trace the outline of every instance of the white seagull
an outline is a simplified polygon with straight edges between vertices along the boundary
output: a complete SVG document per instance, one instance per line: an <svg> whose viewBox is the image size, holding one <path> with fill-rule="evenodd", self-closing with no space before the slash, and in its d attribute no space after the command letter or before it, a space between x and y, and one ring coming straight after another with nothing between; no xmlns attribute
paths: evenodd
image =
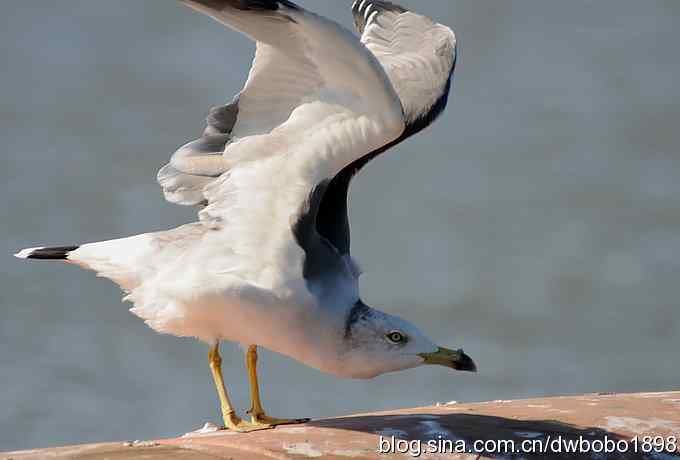
<svg viewBox="0 0 680 460"><path fill-rule="evenodd" d="M179 149L157 175L167 200L178 204L201 206L199 222L160 232L76 246L26 249L17 254L18 258L63 260L97 272L121 286L134 306L131 311L157 332L198 338L210 345L209 362L220 400L225 428L243 432L303 421L267 417L261 403L256 370L258 345L293 358L311 367L344 378L370 379L380 374L428 364L444 365L458 370L475 371L475 363L462 351L439 347L411 323L363 304L359 294L359 270L350 255L350 234L347 210L347 194L351 179L368 161L432 123L446 106L457 55L455 35L451 29L385 0L356 0L351 8L360 38L338 24L284 0L182 0L184 4L255 40L256 54L245 86L230 104L211 109L203 136ZM251 391L250 422L238 417L228 396L221 374L220 340L244 345Z"/></svg>

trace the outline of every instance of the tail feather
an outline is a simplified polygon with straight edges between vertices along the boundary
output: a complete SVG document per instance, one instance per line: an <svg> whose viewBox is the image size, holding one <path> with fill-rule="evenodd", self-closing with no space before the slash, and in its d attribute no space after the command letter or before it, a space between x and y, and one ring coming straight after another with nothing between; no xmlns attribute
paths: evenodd
<svg viewBox="0 0 680 460"><path fill-rule="evenodd" d="M199 247L206 233L210 231L202 223L193 223L170 230L144 234L113 240L82 244L78 246L28 248L14 255L22 259L59 260L64 263L71 264L96 272L100 277L107 278L118 284L127 295L123 300L133 303L135 307L131 311L146 321L149 326L160 332L184 336L201 334L185 328L185 302L192 301L196 295L194 287L185 297L182 288L178 289L178 285L183 285L182 274L186 257L195 247ZM208 287L206 291L213 295L212 288ZM193 286L195 281L187 281Z"/></svg>
<svg viewBox="0 0 680 460"><path fill-rule="evenodd" d="M28 248L14 255L20 259L60 260L96 272L100 276L112 280L128 293L139 286L145 280L151 279L162 269L179 258L194 241L200 240L207 229L198 222L163 232L141 234L125 238L71 246Z"/></svg>
<svg viewBox="0 0 680 460"><path fill-rule="evenodd" d="M16 254L15 257L23 259L54 260L63 260L67 259L70 253L80 248L77 246L64 246L62 247L38 248L33 248L25 249Z"/></svg>
<svg viewBox="0 0 680 460"><path fill-rule="evenodd" d="M98 275L112 280L127 292L137 286L141 281L140 277L152 262L154 247L151 243L151 235L145 234L131 237L94 243L83 244L78 246L48 247L32 248L21 251L14 256L23 259L50 260L58 260L97 272Z"/></svg>

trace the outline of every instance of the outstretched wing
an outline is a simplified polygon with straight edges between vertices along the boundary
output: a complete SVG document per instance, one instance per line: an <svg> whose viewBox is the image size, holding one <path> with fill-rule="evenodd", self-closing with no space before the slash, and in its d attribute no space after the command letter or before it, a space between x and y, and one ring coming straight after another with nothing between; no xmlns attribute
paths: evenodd
<svg viewBox="0 0 680 460"><path fill-rule="evenodd" d="M358 159L346 167L330 182L320 207L317 223L318 231L343 254L350 254L350 237L347 196L351 180L369 161L433 123L446 107L457 57L457 46L455 34L451 29L428 18L409 11L391 2L378 0L356 0L352 7L357 29L362 35L361 40L380 62L387 74L401 101L405 113L406 129L398 139Z"/></svg>
<svg viewBox="0 0 680 460"><path fill-rule="evenodd" d="M379 64L350 33L334 23L308 12L288 1L260 0L182 0L183 3L247 35L257 43L256 53L248 79L242 91L227 105L213 108L207 120L207 127L201 138L182 147L173 156L169 164L159 171L158 179L168 201L186 205L207 204L204 188L230 169L230 165L246 156L224 153L236 140L269 134L291 119L291 114L308 114L314 102L343 103L342 97L367 98L365 105L373 104L372 110L386 110L385 120L390 118L395 125L396 113L402 111L391 87L374 94L373 88L385 86L385 75ZM247 160L253 160L267 154L258 152ZM305 105L303 112L296 110Z"/></svg>
<svg viewBox="0 0 680 460"><path fill-rule="evenodd" d="M319 190L346 166L399 137L406 128L401 104L384 70L373 54L352 34L335 23L313 14L285 0L183 0L185 4L252 38L256 43L256 54L247 83L231 104L213 111L203 137L179 150L158 176L171 201L189 204L204 203L205 207L198 215L209 230L205 237L211 260L217 261L213 271L234 274L260 287L280 287L304 273L307 279L322 277L324 271L342 269L332 266L344 263L341 257L316 234L313 217L318 207Z"/></svg>

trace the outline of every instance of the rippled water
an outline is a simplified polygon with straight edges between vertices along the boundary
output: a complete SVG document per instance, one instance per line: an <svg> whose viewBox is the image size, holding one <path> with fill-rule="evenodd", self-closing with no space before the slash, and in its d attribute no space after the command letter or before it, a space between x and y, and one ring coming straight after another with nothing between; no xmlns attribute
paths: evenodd
<svg viewBox="0 0 680 460"><path fill-rule="evenodd" d="M480 366L478 375L458 374L425 367L361 382L337 380L273 354L262 355L265 403L274 415L316 417L453 400L470 401L580 392L677 389L679 384L680 299L680 70L677 55L680 3L672 1L489 1L414 0L402 2L456 27L463 51L450 109L435 127L368 167L356 181L352 194L354 249L366 272L361 284L366 302L414 320L443 345L464 347ZM155 172L177 146L199 134L207 107L230 99L244 80L252 51L246 40L171 2L156 0L114 2L63 0L53 4L28 0L5 7L0 18L0 134L3 150L0 161L0 291L0 450L92 441L173 436L219 418L206 360L206 347L194 341L156 335L126 311L116 286L77 269L51 264L24 264L10 257L14 250L36 243L68 243L98 240L175 226L195 218L193 212L164 203L154 181ZM240 408L247 406L247 388L240 350L227 346L224 353L228 383ZM308 0L301 3L350 26L349 1Z"/></svg>

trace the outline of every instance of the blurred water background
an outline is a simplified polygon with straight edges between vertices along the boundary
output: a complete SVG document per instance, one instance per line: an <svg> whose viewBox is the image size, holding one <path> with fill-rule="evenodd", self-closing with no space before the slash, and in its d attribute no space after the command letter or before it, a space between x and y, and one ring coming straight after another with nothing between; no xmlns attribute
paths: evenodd
<svg viewBox="0 0 680 460"><path fill-rule="evenodd" d="M462 54L450 108L436 126L371 164L354 183L351 207L355 252L364 268L362 291L367 303L410 318L445 346L464 346L481 368L475 376L422 367L368 381L340 381L272 353L264 353L261 369L266 407L276 416L328 416L454 400L470 401L585 392L677 389L680 384L680 311L680 61L677 48L680 29L680 2L617 0L588 1L402 0L405 4L456 28ZM23 263L10 257L14 250L32 245L88 242L176 226L194 219L195 211L166 204L154 180L156 171L179 145L199 135L207 108L230 99L242 86L253 53L249 41L170 1L28 0L4 4L0 18L0 194L0 450L106 440L142 439L178 435L220 417L207 365L207 347L195 341L157 335L120 305L121 293L113 284L78 269L57 264ZM226 380L239 407L247 408L247 382L241 352L235 345L224 347ZM348 0L304 0L299 3L351 27Z"/></svg>

